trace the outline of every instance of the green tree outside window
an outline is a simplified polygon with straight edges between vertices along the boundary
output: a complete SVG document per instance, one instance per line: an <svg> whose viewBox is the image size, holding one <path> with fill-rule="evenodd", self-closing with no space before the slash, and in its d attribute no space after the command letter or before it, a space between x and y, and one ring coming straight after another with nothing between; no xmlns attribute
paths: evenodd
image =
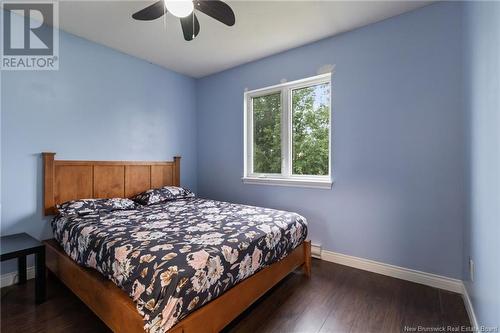
<svg viewBox="0 0 500 333"><path fill-rule="evenodd" d="M292 173L300 175L328 175L329 171L329 153L330 103L329 99L330 93L330 84L322 84L294 90L292 93Z"/></svg>

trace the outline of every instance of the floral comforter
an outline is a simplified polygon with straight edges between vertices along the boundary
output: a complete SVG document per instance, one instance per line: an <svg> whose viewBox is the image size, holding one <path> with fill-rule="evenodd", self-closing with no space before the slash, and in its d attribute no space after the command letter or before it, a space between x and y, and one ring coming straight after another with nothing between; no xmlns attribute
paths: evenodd
<svg viewBox="0 0 500 333"><path fill-rule="evenodd" d="M306 219L295 213L195 198L141 207L136 210L125 210L82 216L56 216L52 222L55 237L70 257L81 265L96 269L123 289L135 302L139 313L144 317L146 331L153 333L165 332L190 313L218 296L262 268L283 258L303 241L308 233Z"/></svg>

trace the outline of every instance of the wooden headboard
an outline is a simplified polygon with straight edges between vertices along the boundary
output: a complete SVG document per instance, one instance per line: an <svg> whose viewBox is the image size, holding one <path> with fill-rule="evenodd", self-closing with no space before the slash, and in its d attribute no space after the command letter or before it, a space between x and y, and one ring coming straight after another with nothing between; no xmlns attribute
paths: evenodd
<svg viewBox="0 0 500 333"><path fill-rule="evenodd" d="M71 200L89 198L109 198L118 197L127 198L149 189L168 185L180 186L180 157L174 157L174 161L155 162L145 161L89 161L55 160L55 153L42 152L44 168L44 215L52 215L57 213L56 205Z"/></svg>

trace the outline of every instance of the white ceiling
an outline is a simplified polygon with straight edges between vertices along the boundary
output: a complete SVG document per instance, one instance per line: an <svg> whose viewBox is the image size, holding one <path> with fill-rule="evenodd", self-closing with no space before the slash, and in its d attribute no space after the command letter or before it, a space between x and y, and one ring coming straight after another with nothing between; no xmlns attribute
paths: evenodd
<svg viewBox="0 0 500 333"><path fill-rule="evenodd" d="M289 49L369 24L427 5L431 1L235 1L226 1L235 11L236 23L233 27L228 27L201 13L197 13L201 28L198 36L191 42L184 41L179 20L171 15L149 22L132 20L131 14L151 4L153 1L61 1L59 7L59 25L61 29L76 35L184 74L198 78Z"/></svg>

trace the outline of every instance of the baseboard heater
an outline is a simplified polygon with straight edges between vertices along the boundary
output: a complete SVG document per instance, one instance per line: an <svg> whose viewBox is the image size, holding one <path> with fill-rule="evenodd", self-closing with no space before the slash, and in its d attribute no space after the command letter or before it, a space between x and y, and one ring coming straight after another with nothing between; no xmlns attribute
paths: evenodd
<svg viewBox="0 0 500 333"><path fill-rule="evenodd" d="M311 256L314 258L321 259L321 255L322 249L321 244L314 244L314 242L311 246Z"/></svg>

